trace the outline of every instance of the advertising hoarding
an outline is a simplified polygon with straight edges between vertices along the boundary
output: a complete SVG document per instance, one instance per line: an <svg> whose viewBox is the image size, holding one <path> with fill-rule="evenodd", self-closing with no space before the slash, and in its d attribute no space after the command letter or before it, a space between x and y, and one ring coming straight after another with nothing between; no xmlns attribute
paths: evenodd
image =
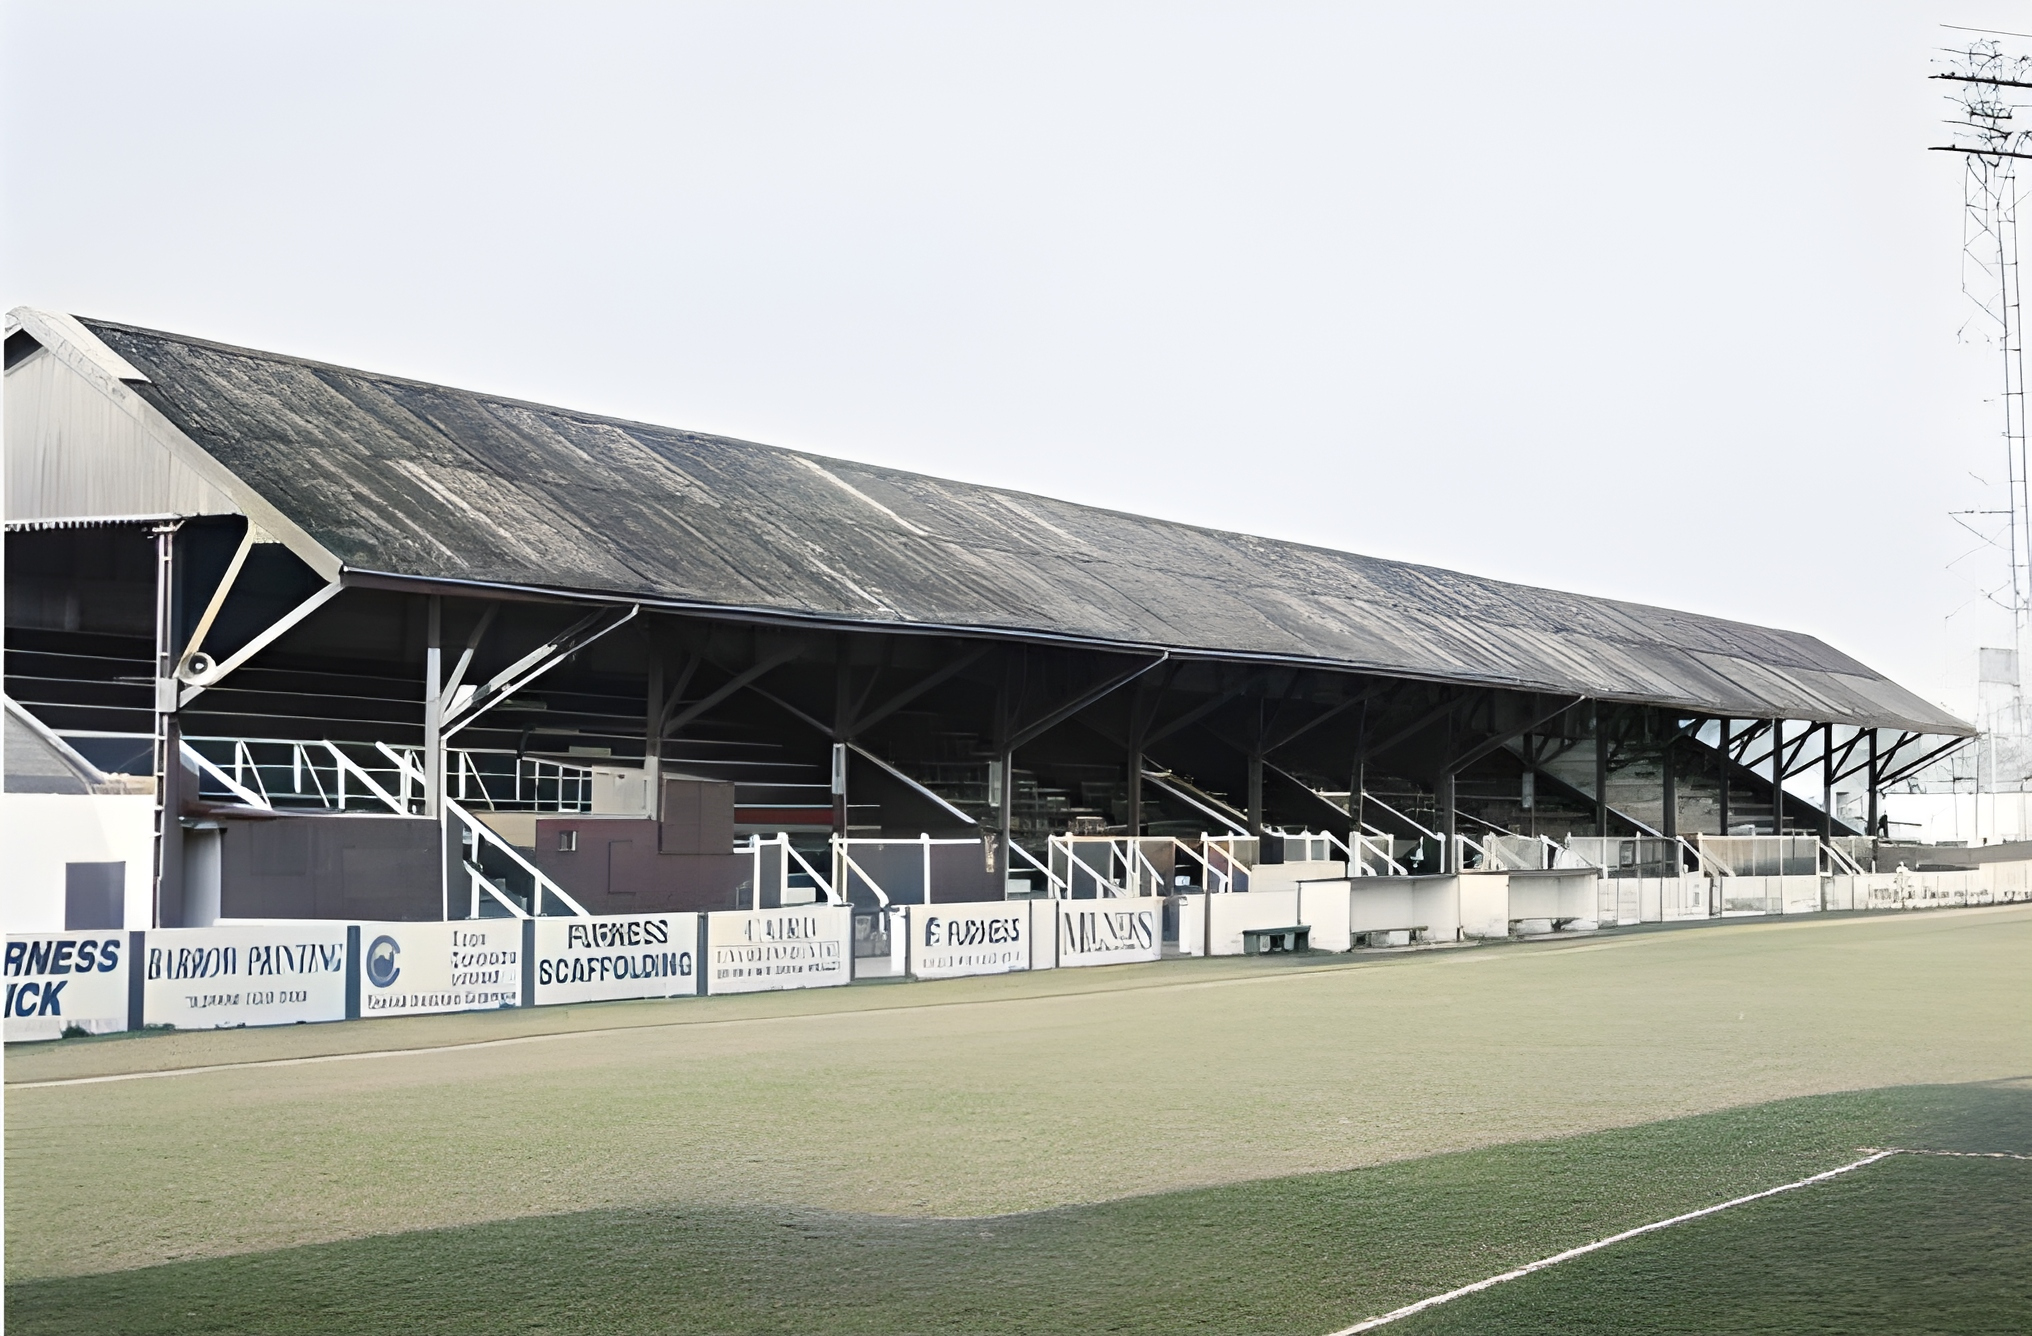
<svg viewBox="0 0 2032 1336"><path fill-rule="evenodd" d="M360 1016L367 1017L482 1009L522 1004L523 943L521 919L488 919L443 923L380 922L360 924Z"/></svg>
<svg viewBox="0 0 2032 1336"><path fill-rule="evenodd" d="M346 1018L347 924L335 922L308 921L294 924L158 930L147 931L138 965L143 974L143 1023L195 1029L339 1020Z"/></svg>
<svg viewBox="0 0 2032 1336"><path fill-rule="evenodd" d="M713 995L841 985L851 982L852 909L848 906L810 905L790 908L708 913L705 991Z"/></svg>
<svg viewBox="0 0 2032 1336"><path fill-rule="evenodd" d="M1131 899L1057 900L1056 966L1063 968L1154 961L1163 958L1163 900L1160 896Z"/></svg>
<svg viewBox="0 0 2032 1336"><path fill-rule="evenodd" d="M1029 969L1031 957L1030 903L1025 901L994 901L990 902L904 906L904 916L908 939L906 964L908 973L916 979L934 979L998 973Z"/></svg>
<svg viewBox="0 0 2032 1336"><path fill-rule="evenodd" d="M5 1042L59 1038L67 1028L79 1028L89 1033L107 1033L130 1028L130 944L136 934L106 931L8 935L4 950Z"/></svg>
<svg viewBox="0 0 2032 1336"><path fill-rule="evenodd" d="M699 914L687 913L537 919L534 923L534 1002L538 1005L692 995L700 992L700 974L696 962Z"/></svg>

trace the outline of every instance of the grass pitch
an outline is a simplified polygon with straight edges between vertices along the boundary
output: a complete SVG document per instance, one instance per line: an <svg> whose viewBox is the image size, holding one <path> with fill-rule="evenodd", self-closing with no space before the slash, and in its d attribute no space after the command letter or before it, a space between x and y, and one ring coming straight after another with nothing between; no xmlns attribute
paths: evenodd
<svg viewBox="0 0 2032 1336"><path fill-rule="evenodd" d="M1847 1334L2020 1333L2032 1330L2032 1162L1899 1156L1838 1180L1659 1232L1496 1287L1383 1329L1406 1336L1586 1336L1628 1333L1697 1336L1720 1332L1842 1336ZM1983 1142L2024 1141L1993 1124ZM2022 1107L1999 1111L2006 1126L2023 1119Z"/></svg>
<svg viewBox="0 0 2032 1336"><path fill-rule="evenodd" d="M1011 1216L942 1220L783 1209L668 1207L529 1218L9 1286L8 1319L17 1331L90 1334L289 1332L774 1333L1325 1333L1351 1321L1633 1225L1845 1162L1858 1139L2032 1148L2032 1088L1927 1087L1810 1098L1578 1137ZM1395 1332L2020 1332L2032 1327L2032 1163L1900 1157L1838 1182L1647 1237L1385 1329Z"/></svg>
<svg viewBox="0 0 2032 1336"><path fill-rule="evenodd" d="M1867 1143L2032 1150L2026 1091L2006 1085L1789 1098L1857 1087L1998 1081L2032 1072L2025 1008L2032 911L1998 910L1734 926L1366 960L1220 961L826 992L54 1045L8 1053L8 1315L20 1331L1324 1331L1594 1237L1833 1166ZM41 1089L23 1083L164 1067L504 1040L490 1047ZM1993 1251L1998 1286L1975 1309L2000 1312L2025 1285L2024 1257ZM1612 1268L1589 1304L1625 1294L1610 1251L1571 1265ZM1886 1207L1893 1218L1938 1220L1914 1197ZM1523 1304L1551 1272L1508 1287Z"/></svg>

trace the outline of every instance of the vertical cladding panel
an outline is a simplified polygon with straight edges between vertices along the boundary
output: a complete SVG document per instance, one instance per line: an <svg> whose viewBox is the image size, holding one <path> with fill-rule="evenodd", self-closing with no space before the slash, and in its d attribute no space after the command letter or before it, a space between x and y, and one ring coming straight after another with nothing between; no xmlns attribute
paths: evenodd
<svg viewBox="0 0 2032 1336"><path fill-rule="evenodd" d="M707 855L725 855L734 847L735 793L732 783L707 782L700 784L698 798L698 852Z"/></svg>
<svg viewBox="0 0 2032 1336"><path fill-rule="evenodd" d="M340 919L417 922L440 920L443 914L441 826L430 819L392 816L283 816L265 820L228 822L222 833L220 917L231 919Z"/></svg>
<svg viewBox="0 0 2032 1336"><path fill-rule="evenodd" d="M733 848L734 808L734 786L720 781L668 778L664 782L664 817L660 832L660 847L663 853L725 855Z"/></svg>
<svg viewBox="0 0 2032 1336"><path fill-rule="evenodd" d="M592 915L728 910L739 907L752 886L754 861L748 853L670 853L665 842L673 820L668 815L661 821L645 817L543 818L535 823L536 836L531 861ZM562 836L576 840L574 849L561 848Z"/></svg>
<svg viewBox="0 0 2032 1336"><path fill-rule="evenodd" d="M163 514L233 514L239 510L230 499L175 455L169 442L150 429L140 404L124 405L48 350L29 357L5 374L6 519Z"/></svg>

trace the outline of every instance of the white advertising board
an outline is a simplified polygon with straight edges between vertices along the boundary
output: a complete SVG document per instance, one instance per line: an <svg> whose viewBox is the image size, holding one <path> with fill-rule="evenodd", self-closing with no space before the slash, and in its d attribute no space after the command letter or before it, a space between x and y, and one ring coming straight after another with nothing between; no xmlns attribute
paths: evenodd
<svg viewBox="0 0 2032 1336"><path fill-rule="evenodd" d="M365 1017L479 1009L520 1005L522 980L522 932L520 919L495 919L442 923L361 923L360 1016Z"/></svg>
<svg viewBox="0 0 2032 1336"><path fill-rule="evenodd" d="M851 982L852 909L847 906L808 905L790 908L708 913L706 993L722 994L840 985Z"/></svg>
<svg viewBox="0 0 2032 1336"><path fill-rule="evenodd" d="M989 902L905 906L904 918L907 935L907 966L909 975L920 980L998 973L1029 969L1031 956L1030 904L1024 901L993 901Z"/></svg>
<svg viewBox="0 0 2032 1336"><path fill-rule="evenodd" d="M299 924L192 929L153 930L146 933L142 955L144 1024L194 1029L344 1020L346 1014L347 926L344 922L307 922Z"/></svg>
<svg viewBox="0 0 2032 1336"><path fill-rule="evenodd" d="M1163 900L1160 896L1134 899L1058 900L1056 959L1057 967L1077 967L1161 960L1163 944Z"/></svg>
<svg viewBox="0 0 2032 1336"><path fill-rule="evenodd" d="M121 931L8 935L4 953L5 1009L5 1042L59 1038L66 1028L78 1027L90 1033L105 1033L129 1029L130 935Z"/></svg>
<svg viewBox="0 0 2032 1336"><path fill-rule="evenodd" d="M700 977L696 964L699 915L687 913L537 919L534 925L535 961L534 1002L538 1005L689 995L698 993Z"/></svg>

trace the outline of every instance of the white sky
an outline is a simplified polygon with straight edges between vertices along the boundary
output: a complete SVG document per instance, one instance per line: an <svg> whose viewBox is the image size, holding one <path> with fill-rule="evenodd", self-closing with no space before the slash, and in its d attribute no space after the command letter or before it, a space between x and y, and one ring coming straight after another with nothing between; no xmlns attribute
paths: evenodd
<svg viewBox="0 0 2032 1336"><path fill-rule="evenodd" d="M1232 4L48 4L5 2L0 301L64 309L422 378L1181 519L1814 632L1933 698L1969 709L1975 645L2005 642L2005 619L1969 602L2005 569L1954 524L1947 512L2001 503L1995 353L1958 343L1961 168L1938 144L1947 105L1927 76L1950 23L2032 30L2032 3Z"/></svg>

